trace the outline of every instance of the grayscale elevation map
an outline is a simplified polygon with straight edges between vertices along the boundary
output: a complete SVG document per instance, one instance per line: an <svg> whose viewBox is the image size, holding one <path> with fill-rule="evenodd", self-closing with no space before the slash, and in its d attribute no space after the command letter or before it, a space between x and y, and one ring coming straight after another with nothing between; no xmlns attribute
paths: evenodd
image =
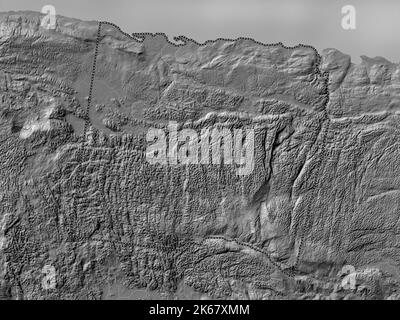
<svg viewBox="0 0 400 320"><path fill-rule="evenodd" d="M7 7L0 15L0 300L75 299L183 300L188 299L245 300L295 300L400 299L400 65L394 51L388 51L389 57L368 57L367 49L357 48L358 58L332 46L323 48L300 40L295 43L254 37L245 32L240 36L215 35L209 39L173 34L125 28L112 19L77 19L53 12L58 7L39 2L35 10L13 11ZM357 7L339 5L336 23L341 32L353 32L363 17L353 21Z"/></svg>

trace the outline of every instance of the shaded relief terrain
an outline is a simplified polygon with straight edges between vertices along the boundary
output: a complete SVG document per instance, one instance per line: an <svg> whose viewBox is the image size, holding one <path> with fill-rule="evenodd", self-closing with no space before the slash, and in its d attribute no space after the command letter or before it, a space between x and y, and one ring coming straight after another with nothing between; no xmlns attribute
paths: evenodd
<svg viewBox="0 0 400 320"><path fill-rule="evenodd" d="M247 39L209 41L203 44L181 37L171 42L162 34L138 34L130 37L111 24L81 21L57 16L56 30L46 30L40 26L41 15L32 12L0 13L0 299L192 299L203 298L226 299L398 299L400 275L400 66L384 59L363 57L360 64L351 63L350 57L334 49L319 52L308 46L286 47L282 44L266 45ZM183 127L199 131L204 128L250 128L254 130L255 164L251 174L238 176L230 165L156 165L146 161L146 133L149 128L166 128L171 120ZM91 92L91 79L95 54L96 62Z"/></svg>

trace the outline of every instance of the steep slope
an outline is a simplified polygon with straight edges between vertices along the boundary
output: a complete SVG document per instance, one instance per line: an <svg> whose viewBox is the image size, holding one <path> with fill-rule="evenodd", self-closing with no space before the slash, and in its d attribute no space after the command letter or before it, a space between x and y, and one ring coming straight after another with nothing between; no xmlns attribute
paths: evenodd
<svg viewBox="0 0 400 320"><path fill-rule="evenodd" d="M40 15L35 13L2 13L0 17L0 86L1 174L0 207L1 295L5 298L107 298L124 295L134 298L143 295L142 288L152 291L156 297L181 297L199 294L215 298L350 298L355 296L368 298L397 297L399 256L398 247L398 181L400 176L397 151L399 121L397 111L399 66L380 59L363 58L361 65L353 65L348 57L333 49L325 50L321 57L314 48L304 45L288 48L281 44L265 45L250 39L221 39L200 44L182 37L171 43L163 34L125 34L110 23L85 22L58 16L56 30L40 28ZM238 176L234 165L196 164L158 165L146 161L146 134L152 127L168 131L172 120L181 128L193 129L200 135L202 129L254 130L254 169L247 175ZM342 288L340 271L345 264L353 265L357 281L355 288ZM55 282L42 283L50 278L47 270L53 270Z"/></svg>

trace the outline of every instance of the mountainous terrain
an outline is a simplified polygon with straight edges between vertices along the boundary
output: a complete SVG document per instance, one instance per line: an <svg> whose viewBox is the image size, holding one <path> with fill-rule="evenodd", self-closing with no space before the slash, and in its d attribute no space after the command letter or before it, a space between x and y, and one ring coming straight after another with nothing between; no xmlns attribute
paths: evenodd
<svg viewBox="0 0 400 320"><path fill-rule="evenodd" d="M42 14L31 12L0 12L0 299L214 298L220 299L400 299L400 147L400 65L381 58L362 57L360 65L352 63L350 57L334 49L327 49L319 53L307 44L289 48L281 44L263 44L251 39L219 39L200 44L183 36L170 41L164 34L126 34L110 23L87 22L58 16L55 30L41 27ZM221 164L157 165L146 161L146 134L150 128L166 130L172 120L181 127L199 131L206 128L245 128L254 130L254 169L249 175L237 176L234 166Z"/></svg>

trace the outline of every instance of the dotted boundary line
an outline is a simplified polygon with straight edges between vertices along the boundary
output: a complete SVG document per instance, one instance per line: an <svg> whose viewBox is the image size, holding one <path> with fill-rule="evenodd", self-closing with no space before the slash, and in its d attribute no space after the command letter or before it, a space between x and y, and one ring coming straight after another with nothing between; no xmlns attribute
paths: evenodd
<svg viewBox="0 0 400 320"><path fill-rule="evenodd" d="M84 142L86 138L86 136L87 130L89 126L90 119L89 118L89 114L93 96L93 91L95 76L97 64L97 60L99 44L100 40L101 28L102 24L103 23L99 22L97 32L95 48L91 75L90 80L89 91L88 95L87 108L85 111L85 123L83 133Z"/></svg>
<svg viewBox="0 0 400 320"><path fill-rule="evenodd" d="M94 56L88 96L87 108L85 112L84 140L85 142L87 130L90 124L89 113L93 96L93 91L97 62L98 51L100 40L102 25L108 25L113 27L130 39L139 43L143 43L147 37L153 37L160 36L164 38L166 42L176 47L181 47L185 46L189 43L193 43L200 47L215 43L220 41L229 42L235 42L245 40L266 47L280 47L288 50L292 50L300 48L312 49L314 52L317 58L314 68L315 73L323 78L325 85L324 93L326 97L323 107L326 114L326 107L329 102L329 72L321 72L320 68L322 58L316 48L310 45L300 44L293 46L286 46L281 42L268 44L261 42L249 37L239 37L235 39L225 38L218 38L214 40L207 40L202 43L200 43L193 39L182 35L173 37L174 40L182 43L175 43L169 40L168 36L164 33L159 32L153 33L149 32L135 33L129 34L125 32L117 25L111 22L105 21L99 21L98 26ZM222 236L209 236L208 239L221 239L227 241L234 241L240 245L245 246L264 254L272 264L282 272L291 277L294 275L286 270L285 270L274 261L267 252L256 246L233 239L229 239ZM305 229L300 235L300 243L298 252L295 258L295 262L292 267L286 266L286 268L297 268L302 251L304 247L304 244L306 233ZM309 214L307 214L306 221L309 217ZM315 78L312 82L316 80Z"/></svg>
<svg viewBox="0 0 400 320"><path fill-rule="evenodd" d="M143 43L147 36L153 37L161 36L170 44L176 47L180 47L185 46L190 42L195 44L198 46L205 46L209 44L213 44L220 41L231 42L235 42L243 40L251 41L259 45L266 47L281 47L288 50L292 50L300 48L312 49L317 57L317 61L315 67L316 73L324 78L326 86L325 87L325 94L328 94L328 98L329 96L328 84L329 72L321 72L320 67L322 58L317 49L310 45L300 44L293 46L287 46L280 42L270 44L261 42L249 37L239 37L235 39L227 38L217 38L214 40L207 40L202 43L200 43L193 39L182 35L173 37L173 40L183 42L181 43L175 43L169 40L168 36L164 33L160 32L153 33L149 32L135 33L129 34L125 32L117 25L111 22L105 21L100 21L99 24L102 25L109 25L117 29L118 31L132 40L136 42ZM327 101L324 106L324 108L327 104Z"/></svg>

